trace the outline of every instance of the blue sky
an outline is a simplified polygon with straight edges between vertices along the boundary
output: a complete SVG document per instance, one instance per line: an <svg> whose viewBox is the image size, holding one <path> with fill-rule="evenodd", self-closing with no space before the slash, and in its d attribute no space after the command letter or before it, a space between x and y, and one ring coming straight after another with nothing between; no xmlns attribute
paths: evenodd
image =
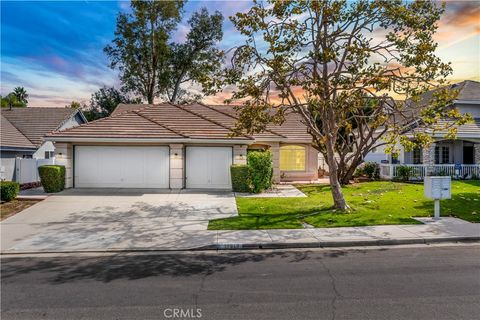
<svg viewBox="0 0 480 320"><path fill-rule="evenodd" d="M30 94L29 106L64 106L73 100L86 102L92 93L102 86L119 86L116 72L108 68L108 61L102 50L113 38L117 13L128 10L129 1L1 1L1 84L0 91L3 96L17 86L24 86ZM454 70L453 80L474 79L479 80L480 35L480 3L472 1L468 2L448 2L447 12L441 22L437 39L439 43L439 55L444 59L452 62ZM224 49L228 49L243 41L227 18L238 11L246 11L250 5L250 1L191 1L186 4L184 18L185 22L192 13L202 7L207 7L210 11L220 10L226 18L224 25L224 39L219 45ZM184 21L175 32L174 39L180 42L188 31ZM224 98L220 97L210 99L215 102L219 102Z"/></svg>

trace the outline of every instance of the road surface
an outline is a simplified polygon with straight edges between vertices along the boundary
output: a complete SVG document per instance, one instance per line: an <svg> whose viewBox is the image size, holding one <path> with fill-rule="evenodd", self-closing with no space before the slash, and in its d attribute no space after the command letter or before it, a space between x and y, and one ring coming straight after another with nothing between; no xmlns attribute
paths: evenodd
<svg viewBox="0 0 480 320"><path fill-rule="evenodd" d="M38 257L2 257L1 319L10 319L289 319L409 319L477 319L480 314L480 245L455 245L449 246L388 247L376 249L314 249L310 250L211 252L156 254L129 254Z"/></svg>

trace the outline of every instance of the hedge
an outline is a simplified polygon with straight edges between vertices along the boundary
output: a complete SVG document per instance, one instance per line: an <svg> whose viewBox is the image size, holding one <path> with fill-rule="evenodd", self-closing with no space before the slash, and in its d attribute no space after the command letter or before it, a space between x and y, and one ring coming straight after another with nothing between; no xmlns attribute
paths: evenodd
<svg viewBox="0 0 480 320"><path fill-rule="evenodd" d="M251 184L250 169L248 165L243 165L235 164L230 167L233 191L238 192L247 192L245 193L251 192Z"/></svg>
<svg viewBox="0 0 480 320"><path fill-rule="evenodd" d="M65 167L58 165L47 165L43 166L39 166L38 171L40 176L41 182L45 192L50 193L60 192L64 189L65 185Z"/></svg>
<svg viewBox="0 0 480 320"><path fill-rule="evenodd" d="M14 199L15 199L19 192L20 188L19 183L15 182L7 181L0 181L0 185L1 201L5 201L8 202Z"/></svg>
<svg viewBox="0 0 480 320"><path fill-rule="evenodd" d="M247 156L247 162L250 169L251 181L253 188L253 193L260 193L266 189L270 188L272 185L272 174L273 170L272 159L272 153L269 151L250 151Z"/></svg>

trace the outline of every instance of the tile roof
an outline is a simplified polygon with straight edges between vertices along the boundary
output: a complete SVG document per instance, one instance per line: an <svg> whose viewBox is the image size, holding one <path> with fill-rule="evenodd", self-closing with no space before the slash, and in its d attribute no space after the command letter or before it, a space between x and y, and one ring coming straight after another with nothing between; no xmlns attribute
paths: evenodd
<svg viewBox="0 0 480 320"><path fill-rule="evenodd" d="M1 114L29 140L38 147L43 143L43 137L47 134L57 129L74 114L79 110L68 108L40 107L24 107L22 108L11 108L13 109L2 108Z"/></svg>
<svg viewBox="0 0 480 320"><path fill-rule="evenodd" d="M286 139L293 142L296 141L300 141L304 142L311 141L312 138L310 134L308 133L306 125L301 121L301 116L295 113L290 113L285 115L285 122L281 125L270 124L266 127L269 132L273 133L278 137ZM212 105L208 106L216 110L230 115L236 118L237 114L236 110L230 105ZM256 139L261 141L265 136L266 132L259 134L253 134Z"/></svg>
<svg viewBox="0 0 480 320"><path fill-rule="evenodd" d="M35 145L34 145L14 126L8 121L8 119L1 115L1 124L0 122L1 127L0 146L2 147L17 148L36 149Z"/></svg>
<svg viewBox="0 0 480 320"><path fill-rule="evenodd" d="M469 80L465 80L465 81L452 85L453 88L456 88L459 92L457 99L457 100L472 101L479 101L480 104L480 82L476 81Z"/></svg>
<svg viewBox="0 0 480 320"><path fill-rule="evenodd" d="M474 118L472 122L460 126L456 126L457 130L457 136L460 138L480 138L480 118ZM454 126L454 120L440 120L438 124L443 127L448 126ZM439 136L443 136L448 132L441 130L435 133Z"/></svg>
<svg viewBox="0 0 480 320"><path fill-rule="evenodd" d="M133 138L198 139L229 139L234 138L248 141L253 139L248 136L240 136L232 137L233 131L227 126L214 120L192 111L188 108L171 104L151 105L123 105L126 110L122 110L108 117L72 128L52 133L47 136L52 137L85 138Z"/></svg>
<svg viewBox="0 0 480 320"><path fill-rule="evenodd" d="M141 108L142 108L143 105L141 104L119 104L114 110L111 115L112 116L118 115L118 114L131 111L137 110Z"/></svg>

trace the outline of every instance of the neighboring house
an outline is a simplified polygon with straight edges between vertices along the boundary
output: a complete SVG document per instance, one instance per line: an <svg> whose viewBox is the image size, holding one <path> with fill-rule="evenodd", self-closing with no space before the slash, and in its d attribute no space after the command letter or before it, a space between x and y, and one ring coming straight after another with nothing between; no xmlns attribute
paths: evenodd
<svg viewBox="0 0 480 320"><path fill-rule="evenodd" d="M383 163L383 177L389 177L396 176L396 167L399 165L408 165L415 168L417 176L422 177L427 174L433 173L464 177L480 176L480 82L472 81L467 80L451 86L458 91L458 95L453 105L463 114L468 113L474 117L473 122L457 127L456 139L452 140L445 139L446 131L438 131L432 134L435 141L428 148L422 149L418 149L408 152L399 147L400 151L399 155L395 157L384 152L384 147L380 146L366 156L365 161L374 161L379 163ZM454 124L449 120L440 120L439 124L443 127L444 125L449 126ZM411 130L422 130L428 133L430 130L422 128L420 124L415 127ZM431 92L426 94L426 98L431 97ZM407 131L406 136L410 135Z"/></svg>
<svg viewBox="0 0 480 320"><path fill-rule="evenodd" d="M230 106L209 106L202 104L179 106L171 104L159 105L119 105L111 116L72 128L51 133L46 137L46 141L54 141L56 145L56 155L57 163L64 163L67 169L66 187L169 188L196 188L231 189L230 164L245 164L248 150L271 150L273 155L274 178L275 182L297 180L316 180L318 176L318 153L311 145L311 137L297 115L289 114L283 126L270 125L265 132L253 135L234 135L232 130L237 120L236 111Z"/></svg>
<svg viewBox="0 0 480 320"><path fill-rule="evenodd" d="M14 108L10 109L6 108L1 108L1 132L0 147L2 179L8 180L12 180L14 175L15 158L21 158L47 159L54 156L55 145L50 141L44 141L43 137L47 134L53 131L67 129L87 122L81 111L67 108L53 108L26 107L22 108Z"/></svg>

